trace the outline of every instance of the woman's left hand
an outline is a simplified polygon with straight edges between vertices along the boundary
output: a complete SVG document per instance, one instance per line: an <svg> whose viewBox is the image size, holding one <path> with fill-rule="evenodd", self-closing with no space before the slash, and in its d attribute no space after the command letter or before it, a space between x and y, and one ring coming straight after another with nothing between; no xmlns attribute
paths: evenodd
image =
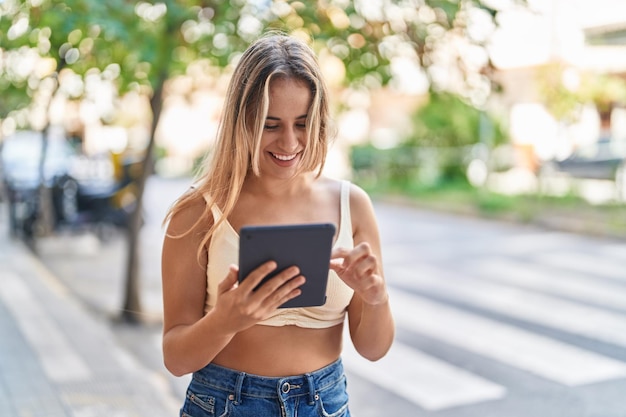
<svg viewBox="0 0 626 417"><path fill-rule="evenodd" d="M332 251L331 257L330 268L336 272L342 280L358 294L366 304L375 305L381 304L387 301L388 297L384 280L379 263L379 261L368 243L363 242L359 244L351 250L343 248L337 248Z"/></svg>

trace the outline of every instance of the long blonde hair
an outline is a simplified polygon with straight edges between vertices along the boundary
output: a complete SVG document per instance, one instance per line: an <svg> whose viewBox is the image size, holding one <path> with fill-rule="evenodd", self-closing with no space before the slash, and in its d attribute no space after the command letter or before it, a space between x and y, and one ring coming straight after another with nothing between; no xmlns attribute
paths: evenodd
<svg viewBox="0 0 626 417"><path fill-rule="evenodd" d="M219 224L226 220L232 211L239 196L245 178L248 173L259 176L260 141L268 111L270 82L274 78L291 78L302 82L310 88L312 98L306 122L307 142L299 167L299 172L311 172L317 169L320 176L326 158L330 137L328 92L316 57L312 49L301 40L284 34L269 33L256 41L244 52L234 71L228 87L214 150L205 159L203 169L197 177L196 186L177 200L167 214L165 222L201 198L206 199L206 206L203 214L187 233L175 237L182 237L198 226L210 224L198 249L198 256ZM215 204L223 215L213 223L211 208Z"/></svg>

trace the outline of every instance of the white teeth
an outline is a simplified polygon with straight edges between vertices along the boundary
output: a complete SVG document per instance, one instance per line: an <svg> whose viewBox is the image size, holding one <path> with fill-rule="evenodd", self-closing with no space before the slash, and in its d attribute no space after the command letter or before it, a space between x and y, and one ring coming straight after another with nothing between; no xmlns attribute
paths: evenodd
<svg viewBox="0 0 626 417"><path fill-rule="evenodd" d="M281 155L273 153L272 154L274 158L284 161L288 161L294 159L297 155L298 154L286 155Z"/></svg>

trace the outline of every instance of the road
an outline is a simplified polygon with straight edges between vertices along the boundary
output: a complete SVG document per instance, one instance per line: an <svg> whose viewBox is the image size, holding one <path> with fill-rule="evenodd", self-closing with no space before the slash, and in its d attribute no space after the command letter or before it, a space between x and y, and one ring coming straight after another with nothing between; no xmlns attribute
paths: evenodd
<svg viewBox="0 0 626 417"><path fill-rule="evenodd" d="M413 417L626 417L623 395L626 390L626 241L592 238L530 227L447 215L377 202L376 207L383 244L383 258L398 334L389 355L375 364L358 357L346 340L344 359L349 379L352 415L360 417L401 416ZM88 234L67 235L40 240L37 250L44 263L96 313L119 315L123 289L124 240L116 234L105 244ZM181 401L188 378L173 378L163 369L160 352L160 246L163 232L159 224L168 205L189 183L185 180L150 180L146 193L146 224L142 232L142 297L148 325L141 327L112 323L120 340L147 366L160 373Z"/></svg>

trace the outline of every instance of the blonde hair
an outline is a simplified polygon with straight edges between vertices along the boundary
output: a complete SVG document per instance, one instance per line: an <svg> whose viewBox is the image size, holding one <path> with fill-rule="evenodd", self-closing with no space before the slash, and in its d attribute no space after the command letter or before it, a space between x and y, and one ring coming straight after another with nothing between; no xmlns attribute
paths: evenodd
<svg viewBox="0 0 626 417"><path fill-rule="evenodd" d="M269 107L269 91L271 80L278 78L287 78L297 80L310 88L311 100L306 123L307 143L303 152L298 172L310 172L318 170L316 176L320 175L326 159L329 141L329 106L327 89L315 54L307 44L296 38L274 32L261 37L244 52L234 71L228 87L215 147L212 153L207 155L195 187L176 201L165 218L165 222L201 198L206 198L206 206L203 214L187 233L175 237L182 237L200 225L209 225L198 251L198 256L219 224L226 220L234 208L246 176L250 174L259 176L260 141ZM223 215L213 223L211 208L215 204Z"/></svg>

